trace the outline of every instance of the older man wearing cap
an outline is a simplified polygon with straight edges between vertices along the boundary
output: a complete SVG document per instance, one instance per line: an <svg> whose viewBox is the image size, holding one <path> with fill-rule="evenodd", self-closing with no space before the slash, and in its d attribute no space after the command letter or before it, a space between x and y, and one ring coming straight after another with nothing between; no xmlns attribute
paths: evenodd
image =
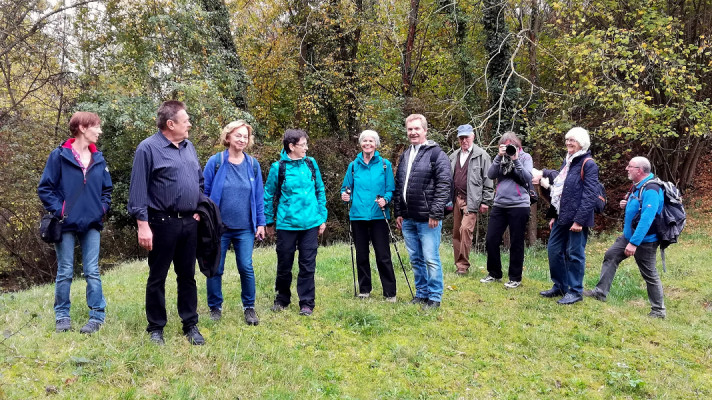
<svg viewBox="0 0 712 400"><path fill-rule="evenodd" d="M473 234L477 219L477 213L485 213L492 204L494 195L494 188L493 181L487 177L487 172L491 164L491 158L483 149L474 144L473 126L468 124L457 127L460 148L450 155L451 171L453 178L453 215L454 219L453 228L453 240L454 258L457 275L465 275L470 267L469 256L472 243Z"/></svg>

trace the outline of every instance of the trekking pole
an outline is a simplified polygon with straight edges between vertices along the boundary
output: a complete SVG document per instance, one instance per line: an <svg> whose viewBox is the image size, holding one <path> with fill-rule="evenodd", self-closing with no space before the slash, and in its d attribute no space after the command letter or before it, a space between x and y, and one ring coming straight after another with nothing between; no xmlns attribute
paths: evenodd
<svg viewBox="0 0 712 400"><path fill-rule="evenodd" d="M387 218L385 211L385 207L380 207L388 228L391 241L395 250L407 283L413 300L415 297L407 274L396 244L396 239L393 233ZM377 200L384 197L378 195Z"/></svg>
<svg viewBox="0 0 712 400"><path fill-rule="evenodd" d="M349 230L350 248L351 252L352 270L353 279L354 297L358 296L357 295L357 289L356 278L354 258L354 253L353 236L351 223L350 218L350 208L352 200L351 196L351 192L349 188L347 188L346 191L350 198L348 203L348 209L349 215L348 222Z"/></svg>

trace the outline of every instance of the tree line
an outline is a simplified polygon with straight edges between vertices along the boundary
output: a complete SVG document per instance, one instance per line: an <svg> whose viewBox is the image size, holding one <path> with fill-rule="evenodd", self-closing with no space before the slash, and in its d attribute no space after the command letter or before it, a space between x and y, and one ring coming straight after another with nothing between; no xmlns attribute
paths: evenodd
<svg viewBox="0 0 712 400"><path fill-rule="evenodd" d="M130 169L136 144L155 131L155 110L162 100L174 98L186 101L193 121L191 137L203 162L219 148L219 130L233 119L244 118L254 126L257 145L252 151L266 167L276 159L283 131L293 126L307 130L314 144L309 151L323 167L329 200L331 241L346 238L346 212L337 197L346 164L358 153L356 138L363 129L375 129L383 139L382 153L393 162L406 144L403 118L414 111L429 117L429 136L446 149L456 149L455 127L468 122L476 128L476 142L493 154L498 137L506 130L517 131L538 167L558 168L562 160L564 132L577 124L591 131L593 153L605 173L601 175L612 199L628 188L622 169L630 156L643 154L653 162L655 173L685 189L693 188L697 161L710 150L712 55L710 44L712 0L533 1L369 0L155 0L147 3L124 0L79 0L60 2L0 0L0 187L0 275L4 286L52 280L54 252L40 242L35 231L42 208L34 192L48 153L68 136L67 121L73 110L95 111L102 117L104 133L99 143L108 161L116 189L102 256L114 261L139 255L133 223L126 212ZM613 226L615 218L601 219L600 228ZM529 238L535 238L538 226L534 221Z"/></svg>

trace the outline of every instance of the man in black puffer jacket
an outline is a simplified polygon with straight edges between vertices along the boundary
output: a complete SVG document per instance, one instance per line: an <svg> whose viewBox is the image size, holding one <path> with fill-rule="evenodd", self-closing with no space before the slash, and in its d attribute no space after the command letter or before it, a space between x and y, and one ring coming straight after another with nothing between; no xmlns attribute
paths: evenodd
<svg viewBox="0 0 712 400"><path fill-rule="evenodd" d="M427 308L436 308L440 306L443 289L443 275L439 252L445 208L450 199L452 178L450 172L450 164L448 156L435 142L427 139L427 120L423 115L413 114L406 118L406 128L410 145L400 157L396 174L396 187L393 198L397 226L402 231L413 269L416 289L416 296L411 303L420 304Z"/></svg>

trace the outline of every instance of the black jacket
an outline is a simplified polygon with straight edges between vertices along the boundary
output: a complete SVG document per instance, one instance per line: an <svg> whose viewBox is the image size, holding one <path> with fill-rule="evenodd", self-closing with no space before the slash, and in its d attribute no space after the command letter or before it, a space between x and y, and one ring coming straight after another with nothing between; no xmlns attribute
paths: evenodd
<svg viewBox="0 0 712 400"><path fill-rule="evenodd" d="M405 182L408 159L411 147L401 154L398 165L395 179L396 187L393 197L395 216L410 219L421 222L425 222L430 218L437 220L443 220L445 207L450 200L452 177L450 171L451 166L448 156L435 142L428 140L420 148L413 162L407 189L406 198L407 202L403 200L403 190Z"/></svg>
<svg viewBox="0 0 712 400"><path fill-rule="evenodd" d="M196 213L200 215L200 220L198 224L198 235L196 255L200 270L208 278L216 276L221 256L221 237L224 229L218 206L211 200L207 197L201 194L200 201Z"/></svg>

